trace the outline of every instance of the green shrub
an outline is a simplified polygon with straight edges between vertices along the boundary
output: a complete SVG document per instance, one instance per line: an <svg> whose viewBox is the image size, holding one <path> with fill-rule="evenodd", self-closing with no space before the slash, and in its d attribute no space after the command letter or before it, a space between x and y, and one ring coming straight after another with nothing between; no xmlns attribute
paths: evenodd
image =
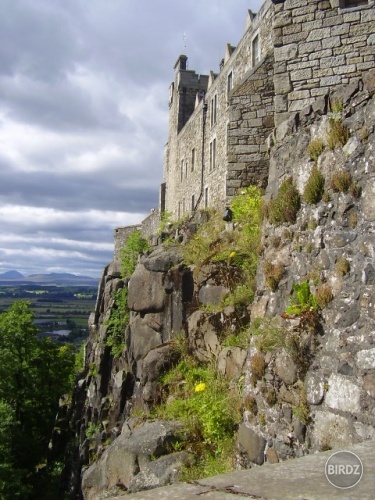
<svg viewBox="0 0 375 500"><path fill-rule="evenodd" d="M234 436L222 441L219 448L214 450L205 446L197 450L195 463L182 468L181 479L182 481L187 482L230 472L234 467L234 462L233 458L236 452L236 440Z"/></svg>
<svg viewBox="0 0 375 500"><path fill-rule="evenodd" d="M352 178L351 173L345 170L337 170L332 174L331 179L331 188L336 192L348 192L352 183Z"/></svg>
<svg viewBox="0 0 375 500"><path fill-rule="evenodd" d="M102 429L102 427L100 423L97 423L89 422L86 429L85 434L87 438L91 438L91 437L95 436L96 433Z"/></svg>
<svg viewBox="0 0 375 500"><path fill-rule="evenodd" d="M122 275L124 277L130 277L134 271L136 266L139 255L148 250L150 250L150 246L145 238L143 238L140 231L133 231L127 239L123 248L121 248L120 252Z"/></svg>
<svg viewBox="0 0 375 500"><path fill-rule="evenodd" d="M128 288L125 286L113 294L114 303L111 309L111 313L110 317L106 323L108 325L106 341L106 345L110 347L112 355L116 357L121 355L125 347L125 330L129 320L129 310L127 301L128 297ZM138 256L144 252L150 249L147 239L143 238L140 231L134 231L128 238L120 252L122 277L130 277L134 271L138 260Z"/></svg>
<svg viewBox="0 0 375 500"><path fill-rule="evenodd" d="M333 98L332 100L331 98L330 104L331 110L334 115L338 115L341 116L341 114L344 108L342 99L338 98Z"/></svg>
<svg viewBox="0 0 375 500"><path fill-rule="evenodd" d="M196 234L181 248L186 264L194 264L194 271L197 275L202 267L211 262L217 263L218 277L225 286L230 290L230 294L222 305L247 305L252 302L255 290L255 277L257 266L260 242L260 235L262 219L262 194L258 188L251 186L233 199L231 206L234 221L237 225L236 231L225 231L225 225L220 212L211 210L208 221L200 226Z"/></svg>
<svg viewBox="0 0 375 500"><path fill-rule="evenodd" d="M253 384L255 386L257 381L262 379L262 378L265 374L265 370L266 366L264 358L261 354L257 353L256 353L251 357L250 362L250 372L251 376L250 377Z"/></svg>
<svg viewBox="0 0 375 500"><path fill-rule="evenodd" d="M280 225L283 223L294 223L300 206L300 196L295 186L291 177L289 177L282 182L276 197L269 202L268 209L268 219L271 224Z"/></svg>
<svg viewBox="0 0 375 500"><path fill-rule="evenodd" d="M239 422L241 401L240 396L233 391L229 391L229 381L217 374L216 370L209 366L199 365L192 357L187 357L163 377L162 382L168 387L170 395L166 403L154 409L153 415L169 419L182 421L187 427L193 439L201 439L205 443L218 449L221 442L232 436L235 429Z"/></svg>
<svg viewBox="0 0 375 500"><path fill-rule="evenodd" d="M345 145L349 138L349 131L345 125L343 124L341 120L330 119L330 127L328 133L327 142L330 149L333 150L337 147L341 147Z"/></svg>
<svg viewBox="0 0 375 500"><path fill-rule="evenodd" d="M126 286L114 293L114 303L111 309L111 313L110 317L106 323L108 326L106 341L106 345L110 347L112 355L116 357L121 355L125 347L125 331L126 327L129 322L129 310L127 302L128 294L128 290Z"/></svg>
<svg viewBox="0 0 375 500"><path fill-rule="evenodd" d="M322 284L318 286L318 287L315 294L315 299L318 305L321 309L325 308L328 304L328 303L332 301L334 297L333 295L332 288L327 284Z"/></svg>
<svg viewBox="0 0 375 500"><path fill-rule="evenodd" d="M262 212L261 208L262 204L262 194L258 187L253 186L249 186L240 194L234 197L231 204L231 208L233 212L233 220L236 222L247 225L246 230L250 232L254 231L257 233L262 222Z"/></svg>
<svg viewBox="0 0 375 500"><path fill-rule="evenodd" d="M350 265L349 261L345 258L343 257L339 257L336 262L335 267L337 272L340 276L344 276L348 274L350 270Z"/></svg>
<svg viewBox="0 0 375 500"><path fill-rule="evenodd" d="M279 263L273 263L266 260L263 265L263 269L265 277L265 284L270 290L274 292L276 291L284 273L284 266Z"/></svg>
<svg viewBox="0 0 375 500"><path fill-rule="evenodd" d="M322 153L324 149L324 143L322 139L318 138L310 142L308 146L307 147L307 152L311 159L317 162L317 161L319 157Z"/></svg>
<svg viewBox="0 0 375 500"><path fill-rule="evenodd" d="M286 345L286 337L285 330L277 325L275 322L269 319L256 319L250 327L248 332L254 337L256 346L260 352L265 353L270 352L274 350L284 348Z"/></svg>
<svg viewBox="0 0 375 500"><path fill-rule="evenodd" d="M222 342L222 347L234 347L248 348L249 344L249 340L250 338L248 329L244 328L237 331L226 335Z"/></svg>
<svg viewBox="0 0 375 500"><path fill-rule="evenodd" d="M161 214L159 227L157 233L159 236L170 226L168 225L172 225L172 212L168 212L166 211Z"/></svg>
<svg viewBox="0 0 375 500"><path fill-rule="evenodd" d="M290 305L286 309L286 314L299 315L309 311L316 310L318 306L317 300L310 291L309 284L307 281L301 282L303 283L293 285L293 294L290 301Z"/></svg>
<svg viewBox="0 0 375 500"><path fill-rule="evenodd" d="M307 182L304 190L303 197L304 201L309 204L315 204L321 201L324 192L324 188L325 180L322 174L314 164L311 172Z"/></svg>

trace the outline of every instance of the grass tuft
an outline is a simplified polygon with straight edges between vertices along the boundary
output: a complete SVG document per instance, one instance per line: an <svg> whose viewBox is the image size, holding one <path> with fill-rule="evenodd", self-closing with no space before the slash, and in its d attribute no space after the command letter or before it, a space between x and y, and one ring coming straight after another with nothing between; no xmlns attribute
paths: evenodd
<svg viewBox="0 0 375 500"><path fill-rule="evenodd" d="M267 210L269 223L276 225L280 225L283 223L295 223L296 221L298 211L300 208L300 196L298 191L293 182L292 178L290 177L283 181L275 198L270 201Z"/></svg>

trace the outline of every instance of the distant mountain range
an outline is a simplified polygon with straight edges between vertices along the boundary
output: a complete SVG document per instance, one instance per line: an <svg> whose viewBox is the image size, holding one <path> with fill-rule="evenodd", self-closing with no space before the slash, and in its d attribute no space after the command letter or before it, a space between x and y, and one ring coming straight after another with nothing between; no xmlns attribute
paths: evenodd
<svg viewBox="0 0 375 500"><path fill-rule="evenodd" d="M99 280L91 277L83 276L78 276L73 274L67 273L32 274L34 275L25 276L16 270L12 270L0 274L0 285L10 285L17 284L21 285L25 284L58 285L72 285L93 286L97 286Z"/></svg>

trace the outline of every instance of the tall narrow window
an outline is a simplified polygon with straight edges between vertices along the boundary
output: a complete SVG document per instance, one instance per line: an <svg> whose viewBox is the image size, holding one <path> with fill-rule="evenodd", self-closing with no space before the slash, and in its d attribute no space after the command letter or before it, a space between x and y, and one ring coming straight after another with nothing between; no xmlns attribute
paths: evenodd
<svg viewBox="0 0 375 500"><path fill-rule="evenodd" d="M209 198L208 198L209 196L208 187L206 187L204 193L204 198L205 208L209 207L208 206Z"/></svg>
<svg viewBox="0 0 375 500"><path fill-rule="evenodd" d="M188 172L188 160L186 160L185 163L185 178L187 178Z"/></svg>
<svg viewBox="0 0 375 500"><path fill-rule="evenodd" d="M195 162L196 152L195 148L192 149L191 160L191 171L194 171L195 167Z"/></svg>
<svg viewBox="0 0 375 500"><path fill-rule="evenodd" d="M183 198L182 205L182 215L186 214L185 213L185 198Z"/></svg>
<svg viewBox="0 0 375 500"><path fill-rule="evenodd" d="M252 58L253 66L255 66L260 60L260 50L259 37L258 35L253 39L252 44Z"/></svg>
<svg viewBox="0 0 375 500"><path fill-rule="evenodd" d="M195 205L195 197L196 196L192 195L191 200L191 210L194 211Z"/></svg>
<svg viewBox="0 0 375 500"><path fill-rule="evenodd" d="M181 217L181 202L178 202L178 219L182 218Z"/></svg>
<svg viewBox="0 0 375 500"><path fill-rule="evenodd" d="M209 149L209 153L210 167L210 171L211 171L215 168L216 160L216 138L215 138L210 142Z"/></svg>
<svg viewBox="0 0 375 500"><path fill-rule="evenodd" d="M211 116L210 120L211 126L212 127L216 124L217 120L217 94L215 94L215 95L211 100Z"/></svg>
<svg viewBox="0 0 375 500"><path fill-rule="evenodd" d="M182 182L183 181L184 165L184 160L182 160L181 163L180 181Z"/></svg>
<svg viewBox="0 0 375 500"><path fill-rule="evenodd" d="M229 96L229 94L233 87L233 73L232 71L228 74L227 81L227 96Z"/></svg>

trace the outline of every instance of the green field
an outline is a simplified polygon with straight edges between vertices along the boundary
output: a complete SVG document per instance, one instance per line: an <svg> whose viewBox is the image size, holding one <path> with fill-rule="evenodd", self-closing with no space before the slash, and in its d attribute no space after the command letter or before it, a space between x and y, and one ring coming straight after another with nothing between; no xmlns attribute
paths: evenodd
<svg viewBox="0 0 375 500"><path fill-rule="evenodd" d="M59 331L69 331L70 335L66 336L55 337L61 340L81 340L88 336L88 320L90 313L94 310L96 298L97 288L88 286L68 286L24 285L0 286L0 313L5 312L12 303L16 300L26 300L30 302L32 310L35 315L35 321L38 326L41 335L50 334L52 331L57 336Z"/></svg>

